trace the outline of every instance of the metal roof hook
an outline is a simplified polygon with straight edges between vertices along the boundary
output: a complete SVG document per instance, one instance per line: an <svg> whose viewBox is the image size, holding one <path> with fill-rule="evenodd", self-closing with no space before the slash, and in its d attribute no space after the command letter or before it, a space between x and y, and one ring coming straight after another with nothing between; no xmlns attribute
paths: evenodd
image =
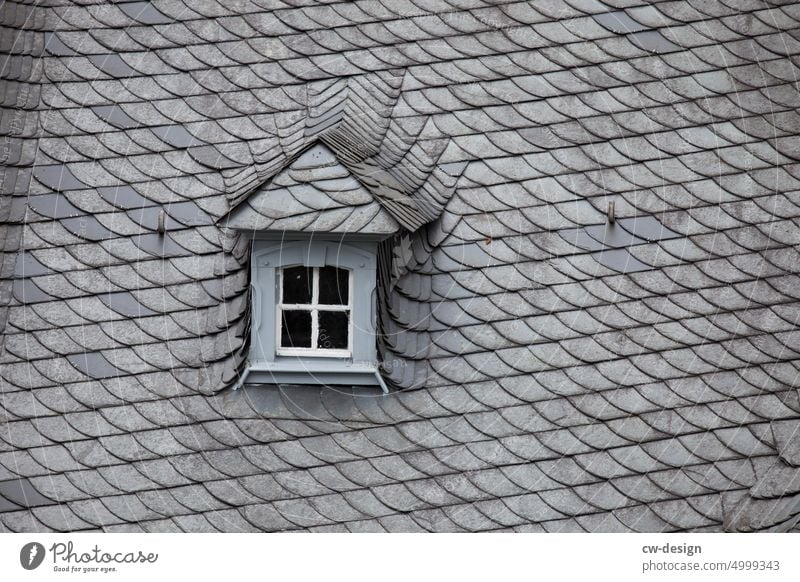
<svg viewBox="0 0 800 582"><path fill-rule="evenodd" d="M615 202L613 201L609 201L608 204L607 211L607 215L608 221L610 224L614 224L616 219L615 214Z"/></svg>
<svg viewBox="0 0 800 582"><path fill-rule="evenodd" d="M163 235L163 233L164 235L166 230L165 225L165 221L166 215L164 210L160 210L158 217L158 226L157 228L159 233Z"/></svg>

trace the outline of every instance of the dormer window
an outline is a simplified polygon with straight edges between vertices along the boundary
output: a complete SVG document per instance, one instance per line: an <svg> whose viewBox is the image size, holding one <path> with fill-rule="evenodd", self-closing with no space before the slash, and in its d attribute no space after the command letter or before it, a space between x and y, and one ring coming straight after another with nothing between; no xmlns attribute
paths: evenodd
<svg viewBox="0 0 800 582"><path fill-rule="evenodd" d="M365 241L318 240L307 237L295 237L295 240L254 239L251 269L252 291L252 315L251 344L247 383L366 385L384 386L378 372L376 326L376 260L377 242Z"/></svg>
<svg viewBox="0 0 800 582"><path fill-rule="evenodd" d="M400 231L400 225L325 144L317 143L307 149L242 202L228 217L228 226L248 231L253 238L251 259L252 317L249 362L244 383L357 385L376 385L386 390L377 361L377 312L376 299L378 242Z"/></svg>
<svg viewBox="0 0 800 582"><path fill-rule="evenodd" d="M251 344L246 372L240 383L375 385L386 391L377 360L377 308L376 301L378 244L402 231L413 232L438 214L452 191L453 178L447 170L435 174L436 196L403 167L387 167L387 162L356 138L358 127L341 122L286 160L283 166L249 193L243 194L225 220L225 226L247 232L253 238L251 262L252 307ZM415 159L424 160L424 150ZM386 273L390 265L381 265Z"/></svg>

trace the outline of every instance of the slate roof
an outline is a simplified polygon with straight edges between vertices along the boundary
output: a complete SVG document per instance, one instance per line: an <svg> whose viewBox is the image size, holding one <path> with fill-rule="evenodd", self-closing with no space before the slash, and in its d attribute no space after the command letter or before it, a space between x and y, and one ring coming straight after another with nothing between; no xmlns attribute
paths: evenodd
<svg viewBox="0 0 800 582"><path fill-rule="evenodd" d="M0 11L2 70L2 271L0 275L0 528L7 531L644 531L797 530L800 517L800 400L798 374L800 167L799 4L779 1L554 0L546 2L451 0L321 2L265 0L87 3L6 1ZM384 397L369 389L252 386L232 391L248 352L248 238L225 226L227 213L332 127L346 135L374 135L361 158L396 179L423 219L439 218L397 238L382 314L384 371L396 390Z"/></svg>

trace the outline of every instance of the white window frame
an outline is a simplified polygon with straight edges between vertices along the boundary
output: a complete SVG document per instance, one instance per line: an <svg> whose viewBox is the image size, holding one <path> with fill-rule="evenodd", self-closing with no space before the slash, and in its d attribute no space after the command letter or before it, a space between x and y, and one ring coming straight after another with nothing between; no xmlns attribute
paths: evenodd
<svg viewBox="0 0 800 582"><path fill-rule="evenodd" d="M353 270L349 268L337 267L348 272L348 296L346 305L332 305L319 303L319 275L321 267L312 267L312 293L311 302L307 304L283 304L283 278L285 270L295 267L306 267L301 265L285 265L276 270L278 300L276 306L275 330L276 334L276 353L280 356L339 357L349 358L352 354L354 310L353 299ZM346 349L316 348L319 337L319 311L339 311L348 313L348 325L347 336L348 344ZM286 310L299 310L311 312L311 348L283 347L281 343L283 324L282 312Z"/></svg>

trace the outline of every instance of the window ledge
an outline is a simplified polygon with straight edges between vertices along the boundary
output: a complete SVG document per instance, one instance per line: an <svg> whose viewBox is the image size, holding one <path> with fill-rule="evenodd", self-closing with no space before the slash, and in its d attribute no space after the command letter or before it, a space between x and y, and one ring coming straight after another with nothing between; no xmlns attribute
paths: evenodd
<svg viewBox="0 0 800 582"><path fill-rule="evenodd" d="M375 365L364 363L356 363L345 361L328 361L313 359L303 359L302 362L259 362L251 364L234 387L234 391L244 384L295 384L379 386L384 393L388 393L388 388Z"/></svg>

